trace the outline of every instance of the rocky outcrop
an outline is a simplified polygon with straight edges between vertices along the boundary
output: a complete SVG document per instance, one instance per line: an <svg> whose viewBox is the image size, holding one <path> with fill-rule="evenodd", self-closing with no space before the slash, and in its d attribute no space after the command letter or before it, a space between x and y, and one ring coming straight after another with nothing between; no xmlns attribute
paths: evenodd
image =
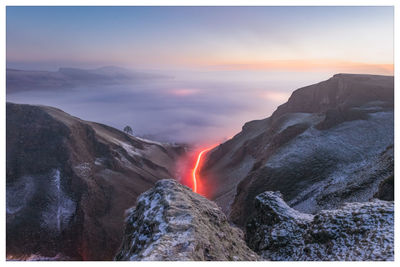
<svg viewBox="0 0 400 267"><path fill-rule="evenodd" d="M384 200L390 201L394 201L394 174L391 174L389 177L382 181L379 185L378 191L375 193L374 197Z"/></svg>
<svg viewBox="0 0 400 267"><path fill-rule="evenodd" d="M145 260L158 261L162 260L177 261L193 260L198 261L208 260L219 261L257 260L258 256L247 247L243 239L241 230L230 225L224 213L218 208L216 204L193 192L187 187L180 184L174 180L163 180L156 183L155 187L144 193L138 198L136 207L128 211L128 216L126 220L126 228L122 245L115 259L120 260L130 260L134 261Z"/></svg>
<svg viewBox="0 0 400 267"><path fill-rule="evenodd" d="M177 157L185 152L181 147L158 143L137 138L105 125L84 121L65 113L59 109L43 106L23 105L7 103L6 118L7 127L6 166L6 206L7 210L6 223L7 258L14 259L50 258L61 255L72 260L112 260L122 240L124 220L124 210L134 205L137 196L150 188L160 179L172 177L174 173L174 165Z"/></svg>
<svg viewBox="0 0 400 267"><path fill-rule="evenodd" d="M378 170L383 169L381 170L386 170L386 178L380 181L377 192L375 193L373 197L378 199L390 201L394 201L394 149L393 145L387 148L386 151L381 154L379 164L376 165Z"/></svg>
<svg viewBox="0 0 400 267"><path fill-rule="evenodd" d="M367 103L377 101L384 102L388 106L393 106L393 91L394 81L393 76L372 75L362 74L337 74L325 81L298 89L294 92L286 103L278 107L271 117L277 119L282 115L290 113L319 113L337 109L342 110L346 110L364 105Z"/></svg>
<svg viewBox="0 0 400 267"><path fill-rule="evenodd" d="M303 212L315 213L323 209L333 209L346 202L361 202L371 200L379 189L384 195L390 194L390 183L385 183L379 188L379 184L393 173L394 112L393 108L394 96L393 76L338 74L323 82L296 90L285 104L281 105L269 118L246 123L241 132L228 141L220 145L205 155L204 164L201 171L202 183L208 193L208 197L216 202L232 220L237 225L244 226L253 211L253 204L255 197L265 191L281 191L290 206Z"/></svg>
<svg viewBox="0 0 400 267"><path fill-rule="evenodd" d="M347 203L339 209L333 210L323 210L314 215L301 213L291 208L284 202L280 193L267 191L255 197L255 213L246 227L246 240L249 246L266 260L282 261L327 260L367 261L372 260L394 260L394 203L380 200L374 200L370 202L356 203Z"/></svg>

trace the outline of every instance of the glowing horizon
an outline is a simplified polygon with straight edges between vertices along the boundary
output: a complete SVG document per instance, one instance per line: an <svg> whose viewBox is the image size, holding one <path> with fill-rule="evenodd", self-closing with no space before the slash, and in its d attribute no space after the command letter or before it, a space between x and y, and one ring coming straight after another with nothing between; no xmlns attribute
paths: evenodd
<svg viewBox="0 0 400 267"><path fill-rule="evenodd" d="M140 7L97 7L7 7L7 66L37 69L50 68L54 69L66 66L77 67L113 65L132 68L155 69L195 69L211 71L220 70L259 70L304 71L331 70L335 72L360 72L367 71L373 74L393 74L393 7Z"/></svg>
<svg viewBox="0 0 400 267"><path fill-rule="evenodd" d="M317 71L326 70L338 73L367 73L372 74L393 75L394 71L394 64L390 63L368 63L347 61L325 60L321 59L319 60L279 60L244 62L239 62L213 65L216 69L235 70L262 70L285 71Z"/></svg>

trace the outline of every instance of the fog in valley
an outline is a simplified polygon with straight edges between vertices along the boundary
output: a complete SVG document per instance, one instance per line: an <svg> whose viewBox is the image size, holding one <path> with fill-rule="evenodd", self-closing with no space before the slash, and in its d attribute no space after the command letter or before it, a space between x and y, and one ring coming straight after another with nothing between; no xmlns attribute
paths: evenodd
<svg viewBox="0 0 400 267"><path fill-rule="evenodd" d="M205 144L221 142L240 131L244 123L251 120L268 117L277 106L286 102L292 91L300 87L329 77L332 73L294 73L250 71L136 71L115 67L104 67L96 69L86 69L64 68L48 71L24 71L12 69L7 69L7 101L11 102L54 106L72 115L80 118L105 124L120 129L127 125L131 126L135 135L164 142L179 142Z"/></svg>

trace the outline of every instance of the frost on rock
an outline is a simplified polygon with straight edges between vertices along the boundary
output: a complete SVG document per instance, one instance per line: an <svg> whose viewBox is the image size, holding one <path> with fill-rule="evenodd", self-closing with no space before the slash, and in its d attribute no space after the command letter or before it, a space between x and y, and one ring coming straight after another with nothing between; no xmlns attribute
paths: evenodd
<svg viewBox="0 0 400 267"><path fill-rule="evenodd" d="M92 170L90 164L88 162L84 162L76 166L74 166L74 169L77 175L82 178L86 178L90 176Z"/></svg>
<svg viewBox="0 0 400 267"><path fill-rule="evenodd" d="M143 138L135 136L135 139L137 139L141 141L146 143L156 145L163 146L166 145L160 142L155 141Z"/></svg>
<svg viewBox="0 0 400 267"><path fill-rule="evenodd" d="M128 155L132 157L139 156L139 157L142 156L132 145L127 143L114 138L113 139L114 143L122 147L128 154Z"/></svg>
<svg viewBox="0 0 400 267"><path fill-rule="evenodd" d="M59 170L55 169L52 173L52 178L48 188L48 197L50 201L47 204L43 212L41 217L42 221L41 225L43 227L56 232L59 233L66 228L68 224L70 219L75 212L76 204L74 201L63 192L61 184L61 174Z"/></svg>
<svg viewBox="0 0 400 267"><path fill-rule="evenodd" d="M6 197L6 210L7 214L15 214L24 209L28 205L31 200L35 190L34 181L33 183L34 178L31 176L21 176L17 181L12 184L7 184Z"/></svg>
<svg viewBox="0 0 400 267"><path fill-rule="evenodd" d="M138 197L136 208L129 210L123 242L115 260L146 260L150 261L173 260L258 260L258 256L248 248L244 241L241 230L231 226L226 217L216 204L193 192L188 188L173 180L161 180L151 189Z"/></svg>
<svg viewBox="0 0 400 267"><path fill-rule="evenodd" d="M39 254L22 255L17 256L11 255L7 255L6 260L9 261L68 261L72 259L60 253L52 257L44 256L43 256Z"/></svg>
<svg viewBox="0 0 400 267"><path fill-rule="evenodd" d="M301 213L291 208L283 201L280 193L268 191L256 196L256 212L246 227L246 240L249 246L266 260L282 261L305 260L345 260L349 261L372 260L394 260L394 202L375 200L370 202L358 203L346 203L340 209L332 210L324 210L314 215Z"/></svg>

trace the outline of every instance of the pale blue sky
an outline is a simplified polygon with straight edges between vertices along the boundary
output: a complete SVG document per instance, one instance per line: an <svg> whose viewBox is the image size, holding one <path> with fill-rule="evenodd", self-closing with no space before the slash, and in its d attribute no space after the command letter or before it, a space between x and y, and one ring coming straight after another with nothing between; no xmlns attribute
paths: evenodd
<svg viewBox="0 0 400 267"><path fill-rule="evenodd" d="M7 61L9 66L19 67L56 68L63 66L90 66L113 65L140 68L194 68L209 69L210 66L250 64L286 60L296 60L317 62L329 60L334 64L338 61L378 64L393 64L393 7L387 7L7 7Z"/></svg>

